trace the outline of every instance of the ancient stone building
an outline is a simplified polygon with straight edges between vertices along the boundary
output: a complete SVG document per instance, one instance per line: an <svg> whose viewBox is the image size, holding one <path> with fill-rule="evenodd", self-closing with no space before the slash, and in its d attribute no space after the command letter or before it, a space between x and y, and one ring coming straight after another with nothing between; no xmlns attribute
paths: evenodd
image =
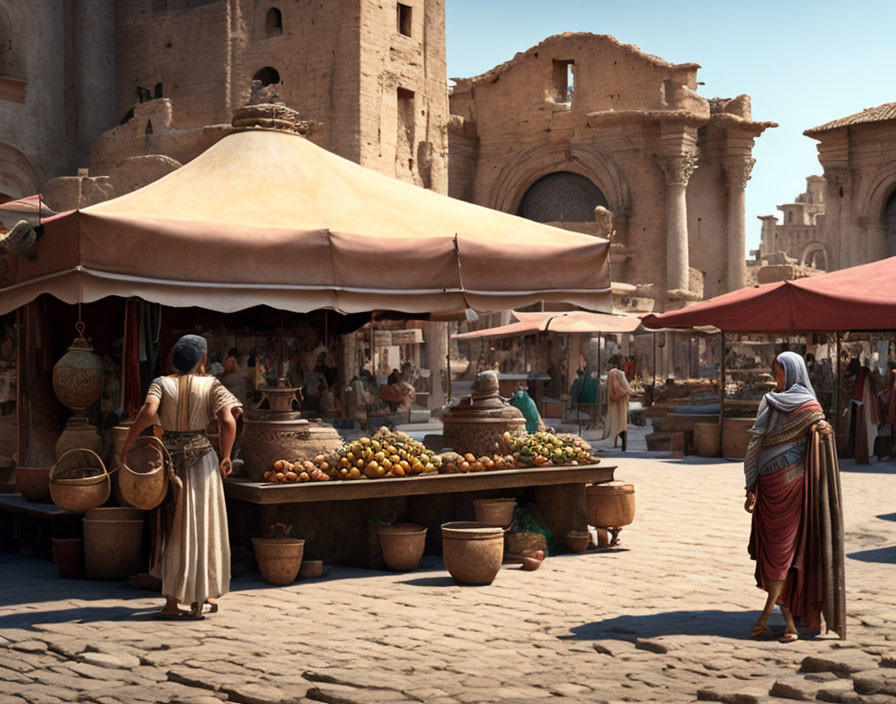
<svg viewBox="0 0 896 704"><path fill-rule="evenodd" d="M791 263L823 270L828 270L828 247L821 240L820 232L825 212L825 178L814 175L807 177L806 191L795 198L794 202L776 206L782 213L781 223L775 215L758 216L762 226L759 250L753 252L756 262L769 262L773 254L782 254Z"/></svg>
<svg viewBox="0 0 896 704"><path fill-rule="evenodd" d="M449 194L472 202L580 231L596 233L595 206L609 209L615 234L611 268L612 279L635 285L640 301L653 299L656 309L677 308L690 301L745 285L744 192L754 161L751 153L755 138L774 123L753 121L748 95L729 100L708 100L698 95L697 64L672 64L605 35L567 33L549 38L480 76L456 80L451 93Z"/></svg>
<svg viewBox="0 0 896 704"><path fill-rule="evenodd" d="M804 134L818 141L818 156L826 183L824 196L825 212L821 228L821 240L829 252L829 269L841 269L896 255L896 103L889 103L806 130Z"/></svg>
<svg viewBox="0 0 896 704"><path fill-rule="evenodd" d="M319 125L311 139L333 152L389 175L443 192L447 191L447 132L448 104L445 69L444 0L406 0L384 3L361 0L334 0L313 4L292 0L9 0L0 4L0 167L0 193L13 198L42 190L55 208L84 206L137 188L194 157L226 132L233 110L248 101L253 80L259 81ZM90 175L74 176L77 169L90 166ZM50 178L67 177L46 187Z"/></svg>

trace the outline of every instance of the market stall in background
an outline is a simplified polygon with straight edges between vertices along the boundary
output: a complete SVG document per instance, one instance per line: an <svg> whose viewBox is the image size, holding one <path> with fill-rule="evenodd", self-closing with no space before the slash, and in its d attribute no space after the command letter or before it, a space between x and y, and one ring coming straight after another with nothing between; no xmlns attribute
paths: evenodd
<svg viewBox="0 0 896 704"><path fill-rule="evenodd" d="M320 149L298 135L308 126L280 106L272 106L280 129L239 129L185 166L143 189L83 210L47 218L18 254L16 278L0 291L0 315L15 311L17 419L15 448L17 485L35 489L32 499L46 500L49 487L58 507L47 507L14 495L1 501L4 539L44 549L49 539L72 538L81 528L73 513L87 512L84 524L128 535L139 542L143 512L122 506L121 469L157 478L159 466L120 455L125 434L152 378L168 372L167 355L180 333L197 332L209 339L209 369L247 405L238 442L239 475L226 483L233 541L246 547L278 526L297 526L309 558L375 565L368 539L370 522L431 521L472 517L474 498L511 498L531 504L523 519L555 532L555 545L587 528L586 484L612 480L613 467L597 467L587 448L572 437L540 436L536 445L517 446L517 433L500 434L490 452L474 453L461 442L451 445L460 462L433 438L426 444L388 429L442 404L450 390L446 320L505 306L523 306L546 300L600 308L608 285L606 240L560 230L458 201L378 175ZM282 543L256 542L255 556L284 547ZM88 567L92 566L101 547L87 543ZM546 265L535 274L523 264L534 258ZM44 528L24 535L32 523ZM214 445L216 428L206 430Z"/></svg>

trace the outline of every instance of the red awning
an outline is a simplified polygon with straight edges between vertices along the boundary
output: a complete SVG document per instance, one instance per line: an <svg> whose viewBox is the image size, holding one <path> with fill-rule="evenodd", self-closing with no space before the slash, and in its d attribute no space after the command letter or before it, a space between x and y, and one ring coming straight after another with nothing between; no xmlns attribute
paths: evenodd
<svg viewBox="0 0 896 704"><path fill-rule="evenodd" d="M725 331L740 332L777 332L887 330L896 330L896 257L812 277L746 288L725 294L677 311L644 317L643 323L647 328L704 326L711 325Z"/></svg>

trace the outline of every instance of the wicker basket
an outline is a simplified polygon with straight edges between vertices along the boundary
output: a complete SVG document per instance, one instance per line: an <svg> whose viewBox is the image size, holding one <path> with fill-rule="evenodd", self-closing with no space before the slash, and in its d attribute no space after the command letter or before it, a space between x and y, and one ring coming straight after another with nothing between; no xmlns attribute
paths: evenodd
<svg viewBox="0 0 896 704"><path fill-rule="evenodd" d="M72 449L62 455L50 472L50 492L53 502L61 508L73 513L82 513L100 506L108 500L111 490L110 477L102 460L96 453L88 449Z"/></svg>
<svg viewBox="0 0 896 704"><path fill-rule="evenodd" d="M136 508L144 510L154 509L163 502L168 492L169 476L173 472L170 455L160 440L153 436L139 437L123 459L117 478L119 490L125 501Z"/></svg>
<svg viewBox="0 0 896 704"><path fill-rule="evenodd" d="M527 553L542 550L547 554L548 550L547 540L544 534L539 532L509 532L505 534L505 553L507 557L519 557Z"/></svg>

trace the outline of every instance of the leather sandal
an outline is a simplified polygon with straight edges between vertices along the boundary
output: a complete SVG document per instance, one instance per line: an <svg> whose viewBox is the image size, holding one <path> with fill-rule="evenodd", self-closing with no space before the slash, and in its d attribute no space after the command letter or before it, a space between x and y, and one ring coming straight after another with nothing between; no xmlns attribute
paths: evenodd
<svg viewBox="0 0 896 704"><path fill-rule="evenodd" d="M749 637L754 640L769 640L774 639L778 636L765 624L757 624L750 633Z"/></svg>
<svg viewBox="0 0 896 704"><path fill-rule="evenodd" d="M786 632L781 636L780 641L782 643L789 643L796 642L799 638L799 634L791 631L792 632Z"/></svg>

